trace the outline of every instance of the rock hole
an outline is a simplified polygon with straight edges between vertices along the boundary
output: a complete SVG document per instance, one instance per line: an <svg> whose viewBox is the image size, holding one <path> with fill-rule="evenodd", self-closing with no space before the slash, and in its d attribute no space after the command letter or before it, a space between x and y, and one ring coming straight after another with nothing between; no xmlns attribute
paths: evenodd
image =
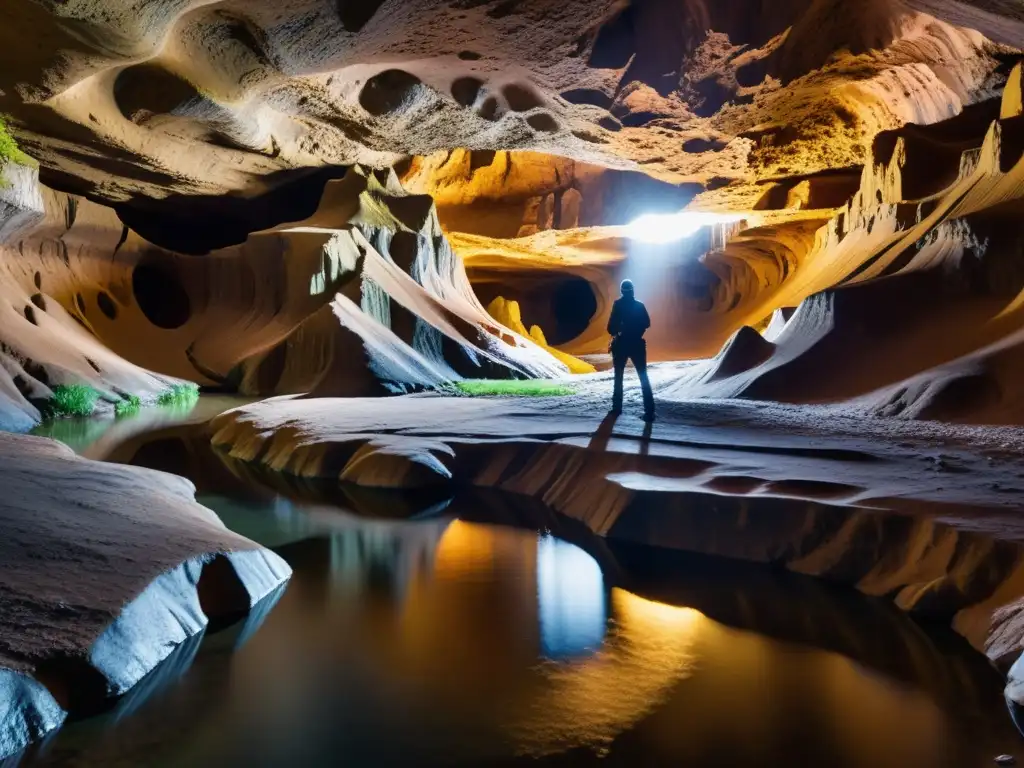
<svg viewBox="0 0 1024 768"><path fill-rule="evenodd" d="M95 361L90 358L86 357L85 359L87 363L94 371L98 373L102 373L101 369Z"/></svg>
<svg viewBox="0 0 1024 768"><path fill-rule="evenodd" d="M482 58L481 54L467 50L463 50L465 51L460 51L457 55L459 59L469 61L474 61L479 60Z"/></svg>
<svg viewBox="0 0 1024 768"><path fill-rule="evenodd" d="M23 310L26 320L32 324L38 326L38 323L35 315L35 311L33 307L26 305Z"/></svg>
<svg viewBox="0 0 1024 768"><path fill-rule="evenodd" d="M197 586L200 607L209 620L209 631L216 631L232 624L247 615L250 609L249 595L230 561L224 555L218 555L204 565Z"/></svg>
<svg viewBox="0 0 1024 768"><path fill-rule="evenodd" d="M159 65L153 64L139 64L125 69L118 75L114 83L113 91L116 104L124 117L137 124L144 124L156 115L166 115L194 99L202 98L197 89L190 83Z"/></svg>
<svg viewBox="0 0 1024 768"><path fill-rule="evenodd" d="M191 302L177 275L155 264L143 262L136 266L132 275L132 286L135 299L146 318L157 327L169 330L181 327L189 321L191 314Z"/></svg>
<svg viewBox="0 0 1024 768"><path fill-rule="evenodd" d="M717 152L724 148L725 144L723 142L712 139L693 138L683 143L682 147L683 151L687 153L698 154L708 152Z"/></svg>
<svg viewBox="0 0 1024 768"><path fill-rule="evenodd" d="M479 78L469 76L456 79L451 87L451 92L453 97L461 106L468 107L472 106L476 101L484 84Z"/></svg>
<svg viewBox="0 0 1024 768"><path fill-rule="evenodd" d="M559 125L555 118L546 113L538 113L528 117L527 122L531 127L538 131L546 133L550 133L558 131Z"/></svg>
<svg viewBox="0 0 1024 768"><path fill-rule="evenodd" d="M476 114L485 120L494 122L500 118L500 105L498 101L495 97L491 96L484 100Z"/></svg>
<svg viewBox="0 0 1024 768"><path fill-rule="evenodd" d="M610 131L615 132L621 131L622 127L623 127L620 121L611 115L607 115L598 120L598 125L603 128Z"/></svg>
<svg viewBox="0 0 1024 768"><path fill-rule="evenodd" d="M360 104L370 115L379 116L401 112L411 107L425 87L417 77L408 72L398 69L390 69L371 77L364 86L359 95Z"/></svg>
<svg viewBox="0 0 1024 768"><path fill-rule="evenodd" d="M31 377L43 385L49 387L51 382L49 374L45 368L40 364L28 358L22 365L23 370Z"/></svg>
<svg viewBox="0 0 1024 768"><path fill-rule="evenodd" d="M366 24L370 21L386 0L337 0L337 11L342 24L346 31L355 33L361 31Z"/></svg>
<svg viewBox="0 0 1024 768"><path fill-rule="evenodd" d="M505 86L502 92L511 110L515 112L525 112L533 109L543 104L542 99L531 89L520 84L513 83Z"/></svg>
<svg viewBox="0 0 1024 768"><path fill-rule="evenodd" d="M36 293L31 296L31 302L39 309L45 312L47 309L45 299L41 293Z"/></svg>
<svg viewBox="0 0 1024 768"><path fill-rule="evenodd" d="M495 150L472 150L470 153L470 172L481 168L491 166L494 162L497 154Z"/></svg>
<svg viewBox="0 0 1024 768"><path fill-rule="evenodd" d="M390 258L404 271L408 273L411 269L419 250L419 241L416 233L402 230L398 230L393 236L390 244L389 251Z"/></svg>
<svg viewBox="0 0 1024 768"><path fill-rule="evenodd" d="M34 277L34 283L37 290L42 290L42 276L40 271L36 271Z"/></svg>
<svg viewBox="0 0 1024 768"><path fill-rule="evenodd" d="M608 109L612 106L613 98L602 91L594 88L577 88L560 93L561 97L572 104L583 105L591 105L600 107L604 109Z"/></svg>
<svg viewBox="0 0 1024 768"><path fill-rule="evenodd" d="M101 312L110 320L116 320L118 312L117 307L110 295L104 291L100 291L97 296L97 304Z"/></svg>

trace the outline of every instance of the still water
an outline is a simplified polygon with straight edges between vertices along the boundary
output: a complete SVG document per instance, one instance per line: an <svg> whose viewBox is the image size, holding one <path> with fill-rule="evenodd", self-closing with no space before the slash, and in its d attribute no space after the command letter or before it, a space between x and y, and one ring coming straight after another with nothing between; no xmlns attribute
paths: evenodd
<svg viewBox="0 0 1024 768"><path fill-rule="evenodd" d="M765 569L605 542L526 502L493 496L422 500L323 489L259 476L217 457L196 427L159 428L116 445L121 460L188 475L197 485L199 500L219 513L228 526L277 550L295 569L293 580L242 624L188 643L110 713L68 725L24 758L24 765L69 766L487 766L520 765L937 767L991 766L993 755L1019 750L1019 739L1001 703L1001 676L950 632L927 631L885 603Z"/></svg>

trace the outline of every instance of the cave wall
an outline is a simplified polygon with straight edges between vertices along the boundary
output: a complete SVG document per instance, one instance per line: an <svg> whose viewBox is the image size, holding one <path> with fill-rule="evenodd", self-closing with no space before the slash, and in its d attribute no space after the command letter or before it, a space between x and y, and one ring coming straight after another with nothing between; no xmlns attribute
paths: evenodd
<svg viewBox="0 0 1024 768"><path fill-rule="evenodd" d="M1021 114L1019 88L1014 77L1003 96L1001 116L968 138L962 122L903 132L877 142L878 161L865 169L861 190L851 203L818 231L798 270L772 295L772 305L797 308L788 319L776 322L769 340L752 344L747 333L736 335L715 358L682 378L673 391L699 396L739 396L795 402L847 402L852 413L990 423L1024 423L1024 402L1019 394L1024 316L1024 251L1016 222L1024 204L1024 118ZM959 151L954 179L919 144L926 147L949 140L950 152ZM930 161L931 176L918 172L914 165Z"/></svg>
<svg viewBox="0 0 1024 768"><path fill-rule="evenodd" d="M42 181L74 194L54 194L54 228L6 238L9 247L31 255L11 271L20 292L49 297L116 354L152 370L255 393L376 391L405 378L412 387L454 376L558 374L565 368L523 336L489 317L479 297L516 301L525 327L547 323L560 351L576 355L605 352L604 325L620 279L629 276L656 318L650 337L652 359L708 358L715 370L679 384L698 394L732 393L803 401L854 397L1010 339L1017 307L975 285L1014 273L1004 221L1017 198L1010 181L976 201L979 173L1012 175L1019 101L997 93L1019 94L1019 28L1004 14L940 0L787 0L784 4L653 0L628 3L386 1L359 7L309 0L237 5L189 0L115 8L99 0L65 3L13 0L0 33L0 103L24 148L39 159ZM743 220L674 246L642 246L623 237L622 226L637 213L683 207L739 215ZM572 334L564 330L561 285L587 285L590 293ZM775 328L768 348L740 329L766 327L778 309L809 306ZM835 344L867 349L878 340L877 358L900 362L854 368L858 355L821 352ZM359 161L371 169L395 166L411 197L373 171L342 176L339 166ZM868 282L902 275L914 300ZM930 327L956 343L912 341ZM903 309L849 309L880 297ZM827 387L800 366L837 371ZM948 280L915 275L931 269L956 275ZM998 117L997 136L984 140L984 131ZM887 319L842 321L842 313ZM117 203L119 221L98 203ZM832 333L845 322L860 330ZM32 288L38 271L47 289Z"/></svg>
<svg viewBox="0 0 1024 768"><path fill-rule="evenodd" d="M797 403L849 402L851 412L900 417L1019 422L1024 418L1017 398L1024 260L1017 225L1024 193L1017 179L1022 154L1019 64L999 100L988 101L933 125L910 125L877 135L853 195L844 176L841 196L792 187L772 205L754 206L734 225L708 229L675 245L653 246L630 240L620 226L548 230L508 240L475 233L450 236L484 295L521 299L524 321L530 323L530 292L543 304L535 313L550 313L555 287L568 277L588 282L598 306L586 330L558 347L575 354L597 354L606 351L605 323L621 277L633 279L655 322L648 336L652 360L698 359L670 390L675 397L741 397ZM453 181L447 198L457 200L458 182ZM700 196L690 206L700 209Z"/></svg>
<svg viewBox="0 0 1024 768"><path fill-rule="evenodd" d="M115 306L112 296L123 290L123 283L107 280L110 271L96 265L93 255L102 253L108 259L115 250L122 230L114 216L97 208L78 209L72 199L39 186L36 170L22 166L4 167L5 186L0 187L0 428L24 430L40 419L39 405L52 396L52 387L68 384L87 384L100 391L109 402L100 406L112 410L112 404L126 394L149 398L170 387L173 379L151 373L115 353L92 333L82 309L87 293L94 313ZM67 295L68 279L80 264L81 268L74 284L82 288Z"/></svg>
<svg viewBox="0 0 1024 768"><path fill-rule="evenodd" d="M119 394L153 395L166 388L173 377L251 394L334 393L380 394L467 377L556 376L566 372L565 365L528 338L494 322L473 294L460 259L447 244L430 197L407 195L394 175L353 171L325 186L318 210L302 221L251 234L243 243L198 255L181 254L151 243L123 224L111 208L39 186L33 171L16 167L9 171L15 183L2 192L5 208L0 264L6 314L2 331L6 419L24 429L40 416L30 401L47 400L55 383L89 383L116 399Z"/></svg>
<svg viewBox="0 0 1024 768"><path fill-rule="evenodd" d="M1021 46L1020 25L1004 13L970 13L971 4L946 0L789 0L777 2L678 0L512 0L459 1L399 0L351 4L325 0L256 0L242 4L193 0L119 4L100 1L9 0L0 32L0 105L25 148L42 162L44 183L114 202L182 195L259 192L277 186L295 169L357 163L380 168L407 157L466 147L484 151L529 150L645 173L665 181L749 185L755 181L862 165L878 132L905 124L938 122L995 93L1007 44Z"/></svg>

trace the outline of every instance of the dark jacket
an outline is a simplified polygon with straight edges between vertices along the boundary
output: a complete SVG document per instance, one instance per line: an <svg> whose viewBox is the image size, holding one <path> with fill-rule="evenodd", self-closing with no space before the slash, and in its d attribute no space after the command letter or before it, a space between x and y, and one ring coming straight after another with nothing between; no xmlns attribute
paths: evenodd
<svg viewBox="0 0 1024 768"><path fill-rule="evenodd" d="M629 296L622 296L614 302L607 329L609 334L615 339L622 339L625 343L638 342L643 338L645 332L651 325L650 319L644 304Z"/></svg>

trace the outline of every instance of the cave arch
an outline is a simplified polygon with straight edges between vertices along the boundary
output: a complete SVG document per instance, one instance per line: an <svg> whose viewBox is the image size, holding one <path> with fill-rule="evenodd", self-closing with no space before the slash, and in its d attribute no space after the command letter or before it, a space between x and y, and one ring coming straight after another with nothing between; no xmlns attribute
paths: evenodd
<svg viewBox="0 0 1024 768"><path fill-rule="evenodd" d="M527 328L536 325L541 327L549 344L556 346L570 342L585 332L598 311L598 301L594 288L588 280L576 275L539 270L514 273L478 270L472 270L470 277L474 290L482 303L486 306L499 296L519 303L523 321Z"/></svg>

